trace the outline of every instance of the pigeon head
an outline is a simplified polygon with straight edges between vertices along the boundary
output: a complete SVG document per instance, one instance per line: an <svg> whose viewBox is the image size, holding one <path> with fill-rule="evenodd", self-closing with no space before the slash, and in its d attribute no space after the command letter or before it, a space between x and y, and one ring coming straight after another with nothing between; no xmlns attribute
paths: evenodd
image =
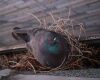
<svg viewBox="0 0 100 80"><path fill-rule="evenodd" d="M38 40L40 40L39 46L40 46L41 53L42 52L49 54L54 54L55 55L62 54L62 52L64 52L65 45L64 42L65 44L64 40L66 40L60 35L54 32L50 31L51 32L46 31L42 33L44 34L40 36L42 37L39 38L42 38Z"/></svg>
<svg viewBox="0 0 100 80"><path fill-rule="evenodd" d="M67 39L64 38L66 37L62 35L53 31L45 30L46 29L35 28L32 30L24 30L16 28L12 33L13 37L17 40L23 39L22 40L27 44L27 48L31 50L31 52L37 60L38 61L43 65L51 67L56 67L60 65L66 57L66 61L70 52L70 46Z"/></svg>

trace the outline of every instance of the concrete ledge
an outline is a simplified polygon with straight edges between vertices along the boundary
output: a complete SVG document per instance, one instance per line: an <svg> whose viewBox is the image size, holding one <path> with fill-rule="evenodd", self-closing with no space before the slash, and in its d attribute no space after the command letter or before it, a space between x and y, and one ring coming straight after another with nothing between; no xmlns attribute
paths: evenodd
<svg viewBox="0 0 100 80"><path fill-rule="evenodd" d="M16 75L18 76L14 76L14 77L10 79L13 80L100 80L100 78L90 78L76 77L71 77L61 76L57 76L43 75Z"/></svg>

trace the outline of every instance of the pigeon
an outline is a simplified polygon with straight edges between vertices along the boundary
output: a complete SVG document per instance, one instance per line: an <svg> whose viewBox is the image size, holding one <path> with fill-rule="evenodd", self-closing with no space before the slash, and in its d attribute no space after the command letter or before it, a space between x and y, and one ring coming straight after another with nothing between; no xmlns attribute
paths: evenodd
<svg viewBox="0 0 100 80"><path fill-rule="evenodd" d="M54 68L59 66L65 61L67 61L69 53L71 52L71 49L67 36L65 36L61 34L54 31L50 31L45 29L39 28L34 28L30 30L24 29L22 29L17 27L13 29L12 35L15 39L19 41L22 40L27 44L27 49L29 49L33 55L36 60L41 64L48 67Z"/></svg>

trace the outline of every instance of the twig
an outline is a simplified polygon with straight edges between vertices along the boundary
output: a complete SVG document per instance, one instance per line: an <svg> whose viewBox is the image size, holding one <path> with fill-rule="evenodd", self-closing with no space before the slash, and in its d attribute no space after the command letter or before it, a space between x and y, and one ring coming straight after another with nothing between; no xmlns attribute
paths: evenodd
<svg viewBox="0 0 100 80"><path fill-rule="evenodd" d="M35 74L36 74L36 71L34 66L28 61L29 64L32 68Z"/></svg>

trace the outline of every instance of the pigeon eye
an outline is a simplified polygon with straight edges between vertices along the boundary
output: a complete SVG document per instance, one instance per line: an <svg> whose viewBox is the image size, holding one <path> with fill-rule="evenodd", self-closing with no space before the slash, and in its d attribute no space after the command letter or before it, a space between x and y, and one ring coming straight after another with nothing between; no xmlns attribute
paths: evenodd
<svg viewBox="0 0 100 80"><path fill-rule="evenodd" d="M53 40L56 41L57 38L55 36Z"/></svg>
<svg viewBox="0 0 100 80"><path fill-rule="evenodd" d="M51 43L53 43L57 41L57 38L55 36L54 38L52 37L53 38L48 38L48 42Z"/></svg>

